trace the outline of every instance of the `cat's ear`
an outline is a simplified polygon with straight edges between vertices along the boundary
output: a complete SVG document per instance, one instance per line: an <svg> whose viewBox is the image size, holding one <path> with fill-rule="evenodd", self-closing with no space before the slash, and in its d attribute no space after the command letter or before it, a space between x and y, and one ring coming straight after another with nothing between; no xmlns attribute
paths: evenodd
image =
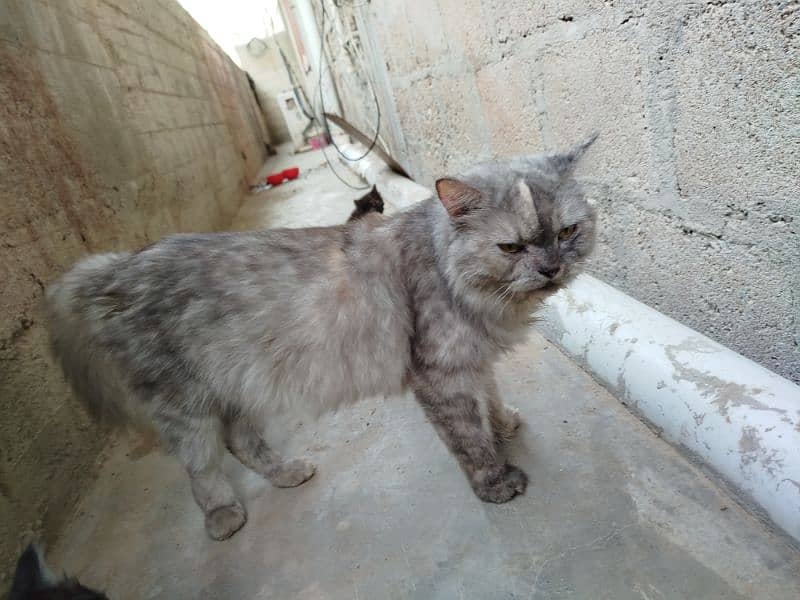
<svg viewBox="0 0 800 600"><path fill-rule="evenodd" d="M563 177L569 174L572 170L577 162L585 152L594 142L600 134L596 132L583 142L573 147L566 152L553 154L548 157L550 162L560 177Z"/></svg>
<svg viewBox="0 0 800 600"><path fill-rule="evenodd" d="M481 195L480 191L458 180L450 178L443 178L436 181L436 190L440 201L448 213L453 219L462 216L477 207L481 199Z"/></svg>

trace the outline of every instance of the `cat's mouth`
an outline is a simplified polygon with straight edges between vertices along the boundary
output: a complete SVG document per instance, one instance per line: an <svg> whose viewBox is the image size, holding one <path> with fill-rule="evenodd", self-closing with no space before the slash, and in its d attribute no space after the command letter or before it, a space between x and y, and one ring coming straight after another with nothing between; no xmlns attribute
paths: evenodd
<svg viewBox="0 0 800 600"><path fill-rule="evenodd" d="M526 298L534 296L548 297L563 288L566 282L560 279L556 281L551 280L520 293Z"/></svg>

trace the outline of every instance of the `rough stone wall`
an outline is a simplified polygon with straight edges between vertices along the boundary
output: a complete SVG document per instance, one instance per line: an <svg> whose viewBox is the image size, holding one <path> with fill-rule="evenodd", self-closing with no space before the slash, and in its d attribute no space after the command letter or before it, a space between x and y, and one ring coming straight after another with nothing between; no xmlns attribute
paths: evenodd
<svg viewBox="0 0 800 600"><path fill-rule="evenodd" d="M137 247L176 230L209 230L227 225L238 208L248 181L263 163L266 135L245 76L173 0L137 2L122 0L0 0L0 282L0 575L8 572L22 530L56 532L90 478L106 438L72 399L60 375L48 359L39 305L45 285L86 253Z"/></svg>
<svg viewBox="0 0 800 600"><path fill-rule="evenodd" d="M328 2L329 42L346 114L367 131L373 122L364 109L371 100L363 95L367 75L381 87L384 138L413 175L428 186L436 175L455 172L477 159L563 147L596 130L602 135L578 172L600 210L602 224L598 253L590 270L614 286L796 382L800 381L800 11L797 1L553 0L549 2L468 0L375 0L337 9ZM368 68L359 68L348 56L349 47L364 47Z"/></svg>

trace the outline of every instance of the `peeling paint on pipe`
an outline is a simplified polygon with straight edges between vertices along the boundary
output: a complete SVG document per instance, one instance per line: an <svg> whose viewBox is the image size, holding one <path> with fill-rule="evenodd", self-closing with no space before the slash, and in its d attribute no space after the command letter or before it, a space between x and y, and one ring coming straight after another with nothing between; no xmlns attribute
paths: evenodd
<svg viewBox="0 0 800 600"><path fill-rule="evenodd" d="M583 274L571 285L550 300L542 312L541 331L655 428L671 443L684 447L761 508L772 521L796 540L800 542L800 389L797 385L594 278ZM383 197L400 209L430 196L432 191L392 172L377 159L370 157L356 164L346 163L371 184L376 184Z"/></svg>
<svg viewBox="0 0 800 600"><path fill-rule="evenodd" d="M624 402L662 432L664 439L689 450L763 509L775 523L800 542L800 387L729 349L590 276L582 275L573 284L551 299L543 312L545 333Z"/></svg>

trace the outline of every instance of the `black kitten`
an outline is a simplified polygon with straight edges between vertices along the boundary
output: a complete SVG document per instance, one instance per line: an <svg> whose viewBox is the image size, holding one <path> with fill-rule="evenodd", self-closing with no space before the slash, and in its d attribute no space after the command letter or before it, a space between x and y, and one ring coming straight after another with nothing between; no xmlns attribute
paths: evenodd
<svg viewBox="0 0 800 600"><path fill-rule="evenodd" d="M348 222L356 220L371 212L383 213L384 204L381 196L374 185L368 194L354 201L356 208L349 217Z"/></svg>
<svg viewBox="0 0 800 600"><path fill-rule="evenodd" d="M76 579L65 577L61 578L53 577L36 547L31 544L19 558L8 600L109 600L105 594L91 590L80 584Z"/></svg>

